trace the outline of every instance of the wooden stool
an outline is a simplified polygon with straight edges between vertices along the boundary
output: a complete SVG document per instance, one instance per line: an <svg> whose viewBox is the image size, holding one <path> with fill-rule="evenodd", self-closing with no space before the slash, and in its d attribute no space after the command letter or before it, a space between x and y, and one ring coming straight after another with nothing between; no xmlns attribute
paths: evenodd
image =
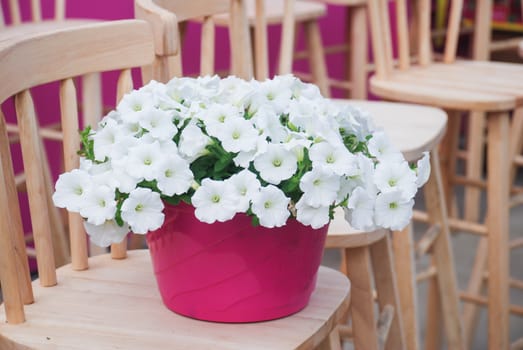
<svg viewBox="0 0 523 350"><path fill-rule="evenodd" d="M460 320L457 289L444 194L442 187L438 153L438 145L445 131L447 119L446 113L440 109L408 104L362 101L346 101L369 112L376 125L383 128L390 138L392 143L402 152L407 161L411 162L421 158L424 152L430 152L432 169L430 178L423 188L431 226L415 247L413 240L413 234L410 226L399 232L394 232L392 236L394 271L389 270L388 235L381 236L376 232L365 233L359 232L355 233L346 223L344 228L337 218L331 226L327 240L327 247L344 249L346 260L342 262L342 270L346 270L353 287L351 307L357 316L353 321L353 334L356 347L362 348L362 342L368 346L369 338L377 347L383 334L377 331L370 304L372 296L368 258L370 250L375 276L382 280L375 285L380 309L387 303L394 307L398 305L393 303L397 285L400 309L396 309L387 344L388 349L399 349L399 337L402 331L405 336L404 346L408 349L419 349L416 294L416 280L430 279L437 288L435 298L442 307L446 333L451 348L460 348L462 329ZM431 254L432 266L420 275L416 277L414 255L422 255L427 253ZM358 272L352 264L358 264L366 268L365 273ZM372 249L380 249L382 260L376 259ZM382 248L373 248L369 245L381 242ZM376 267L381 269L376 276ZM361 252L365 248L368 252Z"/></svg>
<svg viewBox="0 0 523 350"><path fill-rule="evenodd" d="M342 337L348 333L352 333L356 349L381 349L386 344L388 349L402 349L404 345L404 338L401 307L399 301L395 277L389 232L385 230L379 230L371 232L363 232L352 229L345 220L343 210L335 212L335 219L331 221L326 242L326 248L343 248L345 259L344 271L351 281L352 287L350 311L352 322L352 332L347 331L347 327L340 326L338 331ZM372 277L373 275L381 314L378 322L374 316L374 304Z"/></svg>

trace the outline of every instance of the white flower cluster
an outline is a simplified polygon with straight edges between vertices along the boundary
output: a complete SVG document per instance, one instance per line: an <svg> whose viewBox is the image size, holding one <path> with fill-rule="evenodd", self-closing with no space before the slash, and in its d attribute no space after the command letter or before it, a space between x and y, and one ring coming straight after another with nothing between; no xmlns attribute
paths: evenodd
<svg viewBox="0 0 523 350"><path fill-rule="evenodd" d="M128 231L144 234L161 227L164 221L164 203L178 204L181 200L193 205L198 220L208 223L231 220L237 213L247 213L259 224L268 228L282 226L292 216L305 225L320 228L328 223L335 207L340 206L345 209L347 219L354 228L368 230L377 227L400 229L407 225L412 215L413 199L418 187L426 181L430 169L427 155L415 165L409 165L381 131L374 131L369 116L360 110L322 97L316 86L304 83L292 76L288 75L261 82L253 80L248 82L235 77L176 78L165 84L154 81L124 96L118 106L101 121L97 131L85 130L82 134L83 149L80 168L60 175L53 198L55 205L80 214L85 220L85 228L95 243L104 246L121 241Z"/></svg>

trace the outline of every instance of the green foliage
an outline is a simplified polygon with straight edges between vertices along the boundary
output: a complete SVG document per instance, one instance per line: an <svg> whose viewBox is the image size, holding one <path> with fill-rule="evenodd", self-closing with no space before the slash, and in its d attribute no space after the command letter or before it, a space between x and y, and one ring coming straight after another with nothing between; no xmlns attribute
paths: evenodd
<svg viewBox="0 0 523 350"><path fill-rule="evenodd" d="M90 138L91 132L92 131L91 126L87 126L85 129L79 132L81 141L81 149L77 152L78 154L79 155L84 157L92 161L95 161L94 148L94 141Z"/></svg>

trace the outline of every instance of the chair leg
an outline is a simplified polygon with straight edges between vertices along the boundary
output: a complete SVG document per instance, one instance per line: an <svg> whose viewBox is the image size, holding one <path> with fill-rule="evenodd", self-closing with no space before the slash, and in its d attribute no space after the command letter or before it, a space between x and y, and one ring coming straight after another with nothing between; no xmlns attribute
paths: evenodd
<svg viewBox="0 0 523 350"><path fill-rule="evenodd" d="M377 327L374 315L374 307L372 281L372 271L370 263L370 253L368 247L360 247L356 248L351 248L346 250L346 260L347 264L346 268L351 284L351 302L350 309L354 339L354 345L356 349L364 349L375 350L379 349L377 335Z"/></svg>
<svg viewBox="0 0 523 350"><path fill-rule="evenodd" d="M464 339L462 326L459 309L459 300L457 292L457 286L450 240L450 233L441 176L439 156L437 150L431 151L431 175L424 189L427 210L432 225L438 223L440 227L440 233L434 242L432 249L432 255L434 264L437 270L438 289L447 340L449 349L464 349Z"/></svg>
<svg viewBox="0 0 523 350"><path fill-rule="evenodd" d="M394 255L395 269L399 296L403 319L405 338L405 346L407 350L415 350L419 349L418 328L417 316L416 312L418 308L416 288L416 275L414 257L414 246L412 229L412 225L408 225L403 231L393 232L392 240Z"/></svg>
<svg viewBox="0 0 523 350"><path fill-rule="evenodd" d="M321 92L324 97L330 97L330 92L328 80L328 75L325 60L323 45L321 41L321 35L318 22L314 20L304 22L305 31L307 40L307 47L309 58L309 65L312 75L314 83L318 86Z"/></svg>
<svg viewBox="0 0 523 350"><path fill-rule="evenodd" d="M399 300L397 284L396 283L396 276L393 265L393 257L390 239L387 233L384 238L376 242L369 247L372 260L374 280L377 293L379 307L381 312L385 306L390 305L394 308L394 313L392 321L390 325L390 331L385 341L385 349L403 349L405 342L403 326L402 311Z"/></svg>
<svg viewBox="0 0 523 350"><path fill-rule="evenodd" d="M487 187L488 212L487 217L488 243L488 258L487 262L489 278L488 302L489 324L488 329L489 349L507 349L509 345L509 232L508 224L509 220L509 208L508 204L509 188L509 165L507 157L503 156L509 153L509 116L507 112L489 113L487 118L488 142L487 170L488 174Z"/></svg>
<svg viewBox="0 0 523 350"><path fill-rule="evenodd" d="M349 79L352 84L352 88L350 96L353 99L367 99L367 63L368 43L367 24L367 9L366 5L361 5L359 6L347 7L348 25L348 36L350 39L350 44Z"/></svg>

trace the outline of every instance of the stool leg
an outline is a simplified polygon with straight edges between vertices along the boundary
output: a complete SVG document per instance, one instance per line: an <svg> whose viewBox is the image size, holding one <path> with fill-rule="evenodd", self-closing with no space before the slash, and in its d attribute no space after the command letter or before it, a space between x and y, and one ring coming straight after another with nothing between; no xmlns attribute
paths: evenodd
<svg viewBox="0 0 523 350"><path fill-rule="evenodd" d="M482 112L470 112L469 121L467 147L466 172L466 176L475 180L480 180L483 167L484 145L484 136L486 120L486 115ZM473 187L465 188L464 213L464 219L471 221L478 222L479 216L479 207L481 191L479 188Z"/></svg>
<svg viewBox="0 0 523 350"><path fill-rule="evenodd" d="M440 170L439 165L439 157L437 149L431 152L431 175L427 183L424 187L424 192L426 200L426 205L431 224L438 224L440 227L440 233L434 242L432 249L432 256L437 272L437 279L439 290L439 295L447 340L449 349L465 349L464 342L463 330L460 318L459 307L459 300L457 292L457 286L450 240L450 233Z"/></svg>
<svg viewBox="0 0 523 350"><path fill-rule="evenodd" d="M454 217L458 217L457 209L457 205L453 191L453 187L449 177L456 173L456 169L457 153L461 121L461 115L459 111L449 110L451 111L446 111L448 115L447 131L441 144L442 145L441 154L441 163L440 167L442 175L443 190L445 195L446 205L448 211L448 215Z"/></svg>
<svg viewBox="0 0 523 350"><path fill-rule="evenodd" d="M505 155L509 152L508 138L509 134L509 115L505 112L490 113L487 118L488 142L488 163L487 198L488 262L489 282L488 299L489 325L488 329L489 349L508 349L509 323L509 232L508 226L509 216L508 198L509 192L508 178L509 172L508 159Z"/></svg>
<svg viewBox="0 0 523 350"><path fill-rule="evenodd" d="M416 311L418 306L416 288L416 276L414 256L414 246L411 223L402 231L393 232L392 240L394 255L395 269L399 296L403 319L405 338L405 345L407 350L415 350L419 349L418 331L418 324Z"/></svg>
<svg viewBox="0 0 523 350"><path fill-rule="evenodd" d="M328 81L328 74L326 66L323 45L321 39L321 35L318 22L314 20L304 22L304 25L306 34L309 59L309 66L313 77L313 81L319 88L324 97L330 97L330 91Z"/></svg>
<svg viewBox="0 0 523 350"><path fill-rule="evenodd" d="M381 312L386 305L391 305L394 309L394 314L388 335L385 341L385 349L403 349L405 342L403 326L402 311L399 301L398 292L396 281L396 275L393 266L393 262L392 249L389 234L386 234L384 238L376 242L370 246L370 251L372 260L374 279L378 300L379 307Z"/></svg>
<svg viewBox="0 0 523 350"><path fill-rule="evenodd" d="M354 345L356 349L361 349L378 350L377 328L376 321L374 315L374 307L372 281L372 272L370 262L370 255L368 247L360 247L346 249L347 274L351 282L351 302L350 309L354 339Z"/></svg>
<svg viewBox="0 0 523 350"><path fill-rule="evenodd" d="M439 288L436 276L434 276L428 280L427 292L426 315L425 340L425 350L436 350L441 349L441 327L442 323L441 306L439 298ZM431 264L434 265L433 259L431 259Z"/></svg>
<svg viewBox="0 0 523 350"><path fill-rule="evenodd" d="M488 242L486 237L480 237L476 250L474 263L467 287L467 294L475 295L479 295L483 289L484 285L484 273L487 262ZM479 306L473 303L465 303L463 310L464 331L466 344L469 348L472 345L475 331L478 321Z"/></svg>
<svg viewBox="0 0 523 350"><path fill-rule="evenodd" d="M316 350L342 350L340 337L337 326L335 327L327 337L321 342L319 346L314 349Z"/></svg>

